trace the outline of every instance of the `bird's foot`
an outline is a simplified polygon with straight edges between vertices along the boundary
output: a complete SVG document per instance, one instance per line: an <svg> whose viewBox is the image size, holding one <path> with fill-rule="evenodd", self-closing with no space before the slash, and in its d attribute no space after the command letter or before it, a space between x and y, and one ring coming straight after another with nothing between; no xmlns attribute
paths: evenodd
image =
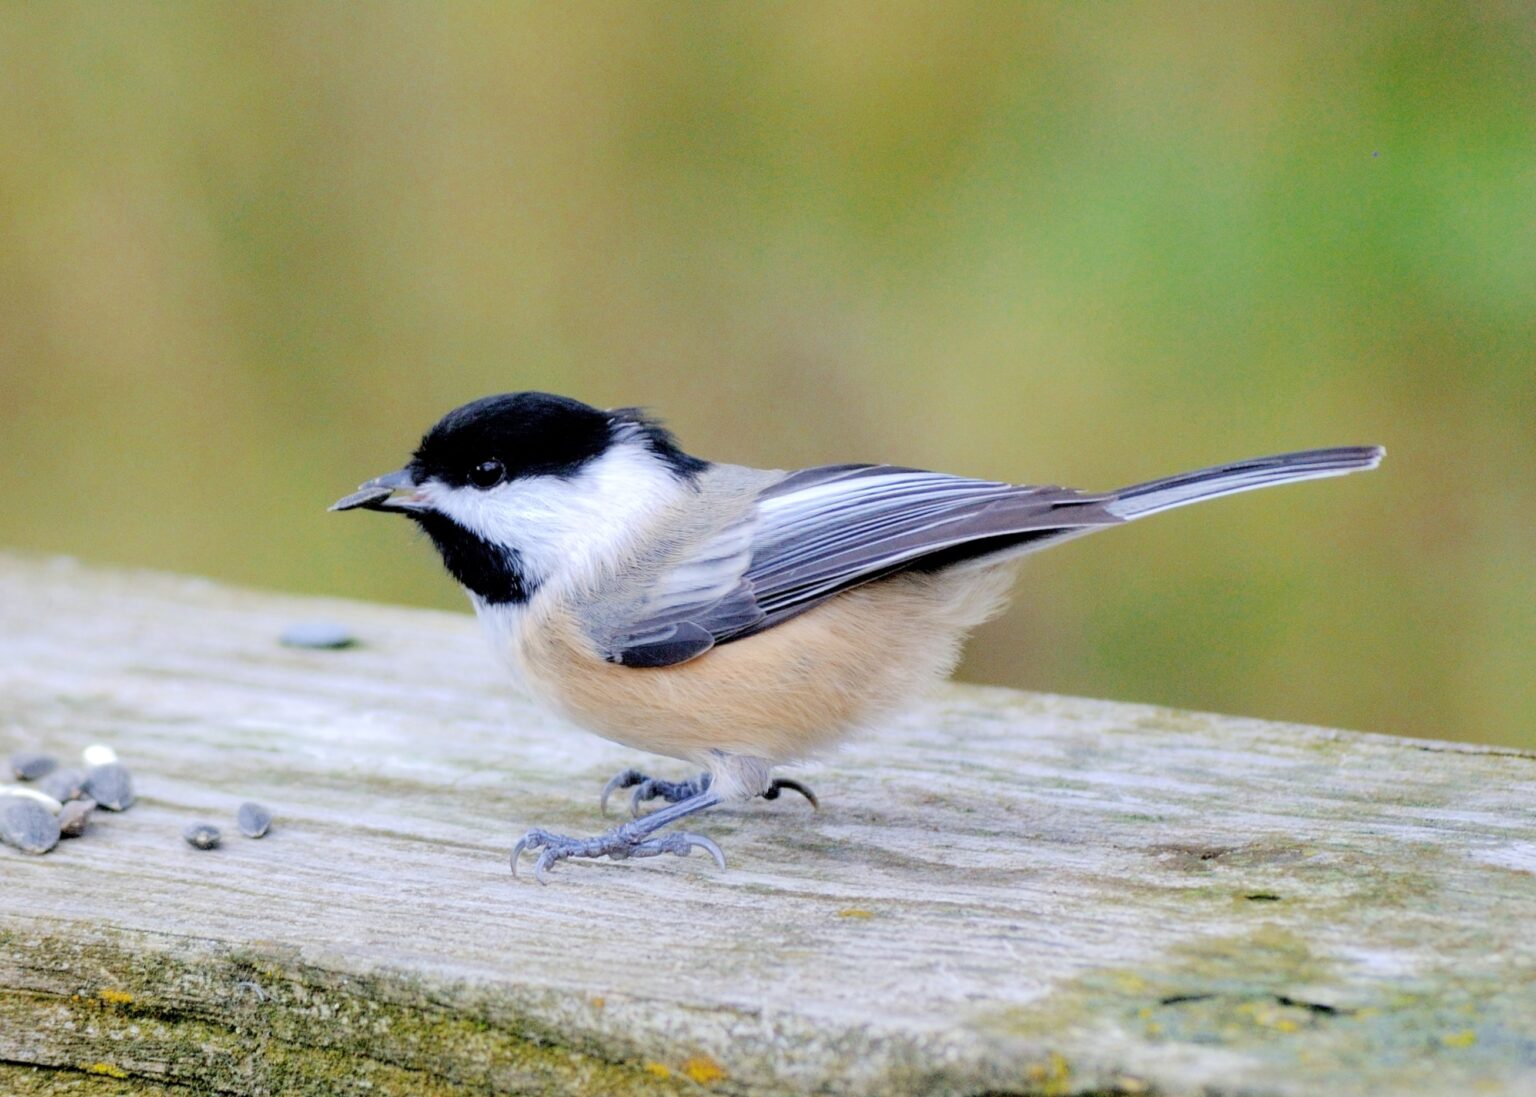
<svg viewBox="0 0 1536 1097"><path fill-rule="evenodd" d="M608 801L613 792L632 787L631 812L633 816L640 816L640 804L655 799L663 799L670 803L678 803L707 791L711 785L711 774L705 772L685 781L670 781L651 777L636 769L626 769L608 781L600 797L600 810L606 815ZM767 800L776 800L785 789L800 793L811 805L813 809L819 810L819 802L813 791L800 782L789 779L774 779L761 795Z"/></svg>
<svg viewBox="0 0 1536 1097"><path fill-rule="evenodd" d="M546 874L553 865L565 859L606 857L617 860L655 856L668 853L686 857L694 848L704 849L723 870L726 864L723 852L713 840L698 834L679 832L653 838L634 824L626 824L601 835L579 838L556 834L540 829L531 830L516 843L511 854L512 875L517 876L519 859L525 850L538 853L534 863L534 878L541 884L547 883Z"/></svg>
<svg viewBox="0 0 1536 1097"><path fill-rule="evenodd" d="M600 811L606 815L609 797L616 791L629 788L635 788L631 798L631 814L638 817L641 803L660 798L672 803L677 803L706 791L711 786L711 775L706 772L684 781L670 781L651 777L641 771L631 768L620 772L607 782L600 797Z"/></svg>

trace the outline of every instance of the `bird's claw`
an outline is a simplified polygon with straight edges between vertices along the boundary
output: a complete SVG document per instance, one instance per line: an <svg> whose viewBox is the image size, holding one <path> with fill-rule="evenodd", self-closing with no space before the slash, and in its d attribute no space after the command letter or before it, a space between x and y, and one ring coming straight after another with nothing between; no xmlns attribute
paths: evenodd
<svg viewBox="0 0 1536 1097"><path fill-rule="evenodd" d="M792 779L776 778L771 783L769 787L762 795L765 800L772 801L778 798L783 790L787 789L799 793L808 801L814 811L819 811L819 800L810 788L798 781Z"/></svg>
<svg viewBox="0 0 1536 1097"><path fill-rule="evenodd" d="M510 857L512 875L517 877L520 857L526 851L539 851L534 863L534 878L541 884L547 884L547 871L560 861L574 857L595 858L606 856L613 860L655 856L669 853L685 857L696 847L710 854L720 869L726 868L725 856L718 844L706 836L689 832L678 832L651 838L639 838L625 833L625 828L621 827L602 835L585 838L565 836L538 829L529 831L514 846Z"/></svg>
<svg viewBox="0 0 1536 1097"><path fill-rule="evenodd" d="M620 772L607 782L600 797L600 811L606 815L609 798L615 791L632 788L631 813L632 817L641 817L641 803L656 799L663 799L670 803L677 803L710 789L712 777L707 771L684 781L670 781L651 777L641 771L631 768ZM767 801L777 800L784 789L797 792L807 800L814 810L819 810L819 800L812 790L801 782L792 779L775 778L761 795Z"/></svg>
<svg viewBox="0 0 1536 1097"><path fill-rule="evenodd" d="M636 769L625 769L605 784L600 799L600 808L605 812L613 792L633 788L630 807L634 820L594 837L578 838L537 829L528 831L515 845L511 854L511 872L517 877L521 856L526 852L534 853L533 874L538 883L546 883L548 871L561 861L573 858L609 858L614 861L668 854L686 856L696 848L706 851L722 870L727 866L723 852L713 840L695 833L683 832L654 836L656 831L680 818L719 803L719 797L712 792L712 775L706 771L689 780L671 781L654 778ZM804 796L814 809L820 809L816 795L806 786L791 779L774 779L762 793L764 799L776 800L785 789ZM653 799L662 799L673 805L642 816L639 805Z"/></svg>
<svg viewBox="0 0 1536 1097"><path fill-rule="evenodd" d="M600 813L606 816L608 801L613 792L645 783L649 779L646 774L636 769L631 768L624 770L617 774L605 784L600 797Z"/></svg>
<svg viewBox="0 0 1536 1097"><path fill-rule="evenodd" d="M640 815L640 806L643 802L659 798L671 803L678 803L703 792L711 786L711 775L703 772L696 777L682 781L670 781L651 777L637 769L626 769L608 781L600 797L600 811L606 815L608 801L613 792L628 788L635 788L631 798L631 813L635 818Z"/></svg>

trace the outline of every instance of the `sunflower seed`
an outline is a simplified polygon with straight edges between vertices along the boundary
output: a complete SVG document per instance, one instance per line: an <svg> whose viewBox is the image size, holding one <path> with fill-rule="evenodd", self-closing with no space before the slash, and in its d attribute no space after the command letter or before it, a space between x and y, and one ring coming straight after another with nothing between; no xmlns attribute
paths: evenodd
<svg viewBox="0 0 1536 1097"><path fill-rule="evenodd" d="M191 845L198 849L207 850L213 849L219 846L221 839L220 829L210 824L204 823L195 823L187 826L183 831L183 837Z"/></svg>
<svg viewBox="0 0 1536 1097"><path fill-rule="evenodd" d="M44 792L34 788L20 785L5 785L0 787L0 797L28 799L39 804L52 814L57 815L63 806L56 799Z"/></svg>
<svg viewBox="0 0 1536 1097"><path fill-rule="evenodd" d="M107 810L118 811L126 810L135 800L131 779L126 768L116 762L95 766L90 770L84 785L84 792L101 807Z"/></svg>
<svg viewBox="0 0 1536 1097"><path fill-rule="evenodd" d="M30 751L19 751L11 755L8 760L11 771L17 780L32 781L43 777L55 770L58 763L54 757L43 753Z"/></svg>
<svg viewBox="0 0 1536 1097"><path fill-rule="evenodd" d="M94 801L87 799L70 801L65 804L58 817L61 838L79 837L84 833L90 817L96 806Z"/></svg>
<svg viewBox="0 0 1536 1097"><path fill-rule="evenodd" d="M279 638L281 643L286 646L314 649L337 649L349 647L356 643L356 638L348 628L334 622L320 621L305 621L292 624L282 631Z"/></svg>
<svg viewBox="0 0 1536 1097"><path fill-rule="evenodd" d="M118 761L118 756L116 752L111 746L103 744L94 744L82 750L82 759L86 765L92 767L111 764Z"/></svg>
<svg viewBox="0 0 1536 1097"><path fill-rule="evenodd" d="M244 836L255 839L263 837L270 829L272 818L270 811L263 805L253 802L245 802L240 805L237 811L237 827Z"/></svg>
<svg viewBox="0 0 1536 1097"><path fill-rule="evenodd" d="M59 841L60 831L58 820L45 807L28 797L6 796L0 798L0 838L25 853L44 854L54 848Z"/></svg>
<svg viewBox="0 0 1536 1097"><path fill-rule="evenodd" d="M79 799L85 794L83 788L86 778L85 772L77 769L59 769L37 782L37 788L61 802Z"/></svg>

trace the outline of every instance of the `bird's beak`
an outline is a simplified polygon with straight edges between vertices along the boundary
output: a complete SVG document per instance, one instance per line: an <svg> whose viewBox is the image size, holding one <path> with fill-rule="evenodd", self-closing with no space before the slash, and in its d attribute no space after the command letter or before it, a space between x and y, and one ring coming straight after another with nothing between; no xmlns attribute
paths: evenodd
<svg viewBox="0 0 1536 1097"><path fill-rule="evenodd" d="M409 470L402 469L372 479L361 485L357 491L344 497L329 507L329 511L344 511L358 508L384 511L408 511L421 509L425 505L416 491L417 485Z"/></svg>

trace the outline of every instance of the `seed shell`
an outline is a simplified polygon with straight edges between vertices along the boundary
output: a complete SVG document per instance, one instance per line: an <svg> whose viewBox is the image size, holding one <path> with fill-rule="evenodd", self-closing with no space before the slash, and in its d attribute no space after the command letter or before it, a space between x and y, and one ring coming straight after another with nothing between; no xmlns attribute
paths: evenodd
<svg viewBox="0 0 1536 1097"><path fill-rule="evenodd" d="M325 621L303 621L293 623L284 629L279 638L281 643L286 646L313 649L339 649L349 647L356 643L356 639L350 629L337 623Z"/></svg>
<svg viewBox="0 0 1536 1097"><path fill-rule="evenodd" d="M82 759L86 765L92 767L114 763L118 761L118 756L116 752L111 746L104 744L94 744L82 750Z"/></svg>
<svg viewBox="0 0 1536 1097"><path fill-rule="evenodd" d="M84 792L102 808L113 811L124 811L134 803L135 797L129 771L118 762L95 766L89 771L84 786Z"/></svg>
<svg viewBox="0 0 1536 1097"><path fill-rule="evenodd" d="M90 817L96 806L94 801L87 799L70 801L65 803L58 817L58 821L61 837L66 838L80 837L86 830Z"/></svg>
<svg viewBox="0 0 1536 1097"><path fill-rule="evenodd" d="M210 850L218 847L221 840L221 834L218 828L208 823L195 823L187 826L183 831L183 837L189 844L198 849L205 850Z"/></svg>
<svg viewBox="0 0 1536 1097"><path fill-rule="evenodd" d="M32 751L18 751L9 756L8 763L14 778L23 781L33 781L41 778L55 770L58 764L57 759L48 754Z"/></svg>
<svg viewBox="0 0 1536 1097"><path fill-rule="evenodd" d="M46 793L31 787L20 785L5 785L0 787L0 797L13 798L24 798L39 804L47 810L50 814L57 815L61 809L61 803Z"/></svg>
<svg viewBox="0 0 1536 1097"><path fill-rule="evenodd" d="M61 802L65 802L82 798L84 794L83 786L86 780L86 773L78 769L66 768L57 770L38 781L36 787Z"/></svg>
<svg viewBox="0 0 1536 1097"><path fill-rule="evenodd" d="M15 796L0 797L0 839L27 854L45 854L56 846L60 837L59 823L51 812L31 798Z"/></svg>
<svg viewBox="0 0 1536 1097"><path fill-rule="evenodd" d="M245 802L239 806L236 817L238 829L246 837L256 839L268 834L272 820L271 812L264 806L255 802Z"/></svg>

